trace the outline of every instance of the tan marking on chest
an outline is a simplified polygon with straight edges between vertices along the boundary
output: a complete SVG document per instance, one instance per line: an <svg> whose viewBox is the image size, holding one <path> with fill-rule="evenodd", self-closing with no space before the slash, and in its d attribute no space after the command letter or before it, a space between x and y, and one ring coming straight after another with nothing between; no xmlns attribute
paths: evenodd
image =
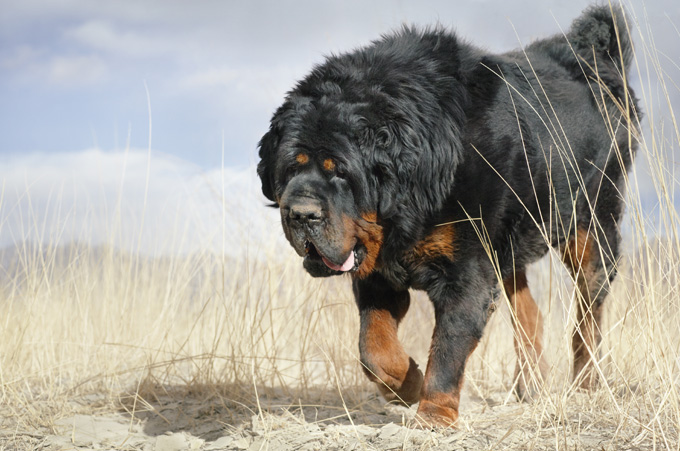
<svg viewBox="0 0 680 451"><path fill-rule="evenodd" d="M377 223L377 213L375 212L369 212L365 213L362 213L361 216L365 221L373 223Z"/></svg>
<svg viewBox="0 0 680 451"><path fill-rule="evenodd" d="M411 253L413 260L428 259L433 259L439 257L446 257L453 260L455 248L455 232L452 224L448 224L441 226L435 227L431 233L422 240L416 244Z"/></svg>
<svg viewBox="0 0 680 451"><path fill-rule="evenodd" d="M351 231L349 236L353 236L361 242L366 249L367 253L362 263L356 272L356 276L363 279L376 269L377 260L384 240L382 225L377 224L377 214L374 212L367 213L362 213L360 218L354 219L347 217L344 218L346 230Z"/></svg>

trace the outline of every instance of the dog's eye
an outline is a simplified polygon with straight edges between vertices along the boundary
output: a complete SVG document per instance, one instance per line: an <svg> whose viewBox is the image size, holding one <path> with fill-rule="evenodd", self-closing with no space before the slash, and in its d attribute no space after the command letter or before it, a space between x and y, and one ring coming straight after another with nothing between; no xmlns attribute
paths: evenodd
<svg viewBox="0 0 680 451"><path fill-rule="evenodd" d="M284 173L285 180L288 180L295 176L298 171L299 168L296 166L290 166L288 167L287 167Z"/></svg>
<svg viewBox="0 0 680 451"><path fill-rule="evenodd" d="M392 139L392 135L387 127L383 127L378 129L376 133L376 145L381 148L385 148L390 146Z"/></svg>

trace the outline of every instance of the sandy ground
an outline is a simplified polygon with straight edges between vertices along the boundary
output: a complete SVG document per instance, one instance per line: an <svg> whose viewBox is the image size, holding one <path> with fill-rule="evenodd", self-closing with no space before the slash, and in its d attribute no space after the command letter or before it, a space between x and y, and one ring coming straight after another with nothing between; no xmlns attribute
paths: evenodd
<svg viewBox="0 0 680 451"><path fill-rule="evenodd" d="M152 402L126 400L117 412L105 409L99 414L74 414L56 420L51 426L29 431L0 429L0 449L69 450L110 449L156 451L202 450L374 450L492 450L503 449L636 450L653 449L656 440L637 427L617 428L617 421L608 422L602 412L589 409L587 395L576 394L570 405L579 411L557 413L548 406L517 402L505 393L498 393L485 399L465 395L458 429L431 431L416 427L415 409L385 404L380 398L368 393L364 402L353 409L345 408L339 396L317 398L318 403L304 405L302 400L292 401L283 397L263 397L249 405L222 396L172 395L158 397ZM78 401L87 412L97 411L96 394ZM583 409L578 408L579 402L583 402Z"/></svg>

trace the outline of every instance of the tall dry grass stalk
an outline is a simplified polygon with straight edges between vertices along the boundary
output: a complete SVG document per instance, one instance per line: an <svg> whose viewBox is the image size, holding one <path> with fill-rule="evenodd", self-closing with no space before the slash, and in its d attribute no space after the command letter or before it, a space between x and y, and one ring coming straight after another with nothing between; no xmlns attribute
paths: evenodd
<svg viewBox="0 0 680 451"><path fill-rule="evenodd" d="M347 278L317 281L304 274L297 256L273 244L268 252L228 257L211 252L155 257L127 253L110 246L56 246L48 240L40 244L18 240L16 248L4 250L0 281L0 429L27 430L50 426L54 420L79 410L150 409L149 398L177 387L227 397L257 411L255 394L299 398L316 389L335 399L340 389L349 408L360 406L363 392L375 390L366 381L357 358L358 317ZM636 71L652 75L662 91L661 98L644 87L639 93L646 114L638 157L650 171L633 171L632 182L650 178L653 196L640 191L641 182L629 185L625 231L626 251L607 302L599 369L602 384L589 396L583 396L572 386L569 371L575 300L574 286L554 253L530 269L530 286L545 315L545 349L552 369L542 394L531 404L529 420L539 429L557 432L566 419L577 416L584 426L596 423L611 425L612 441L622 430L636 429L632 444L653 439L664 449L677 449L680 413L680 227L675 196L679 187L673 168L680 139L680 130L673 114L665 116L664 130L654 113L657 99L670 102L675 85L664 73L649 30L628 24L637 36ZM469 397L510 403L515 361L510 313L502 299L499 312L492 316L484 338L469 363L465 382ZM432 309L425 297L418 293L399 333L407 351L424 367L433 323ZM94 393L99 395L95 404L73 402ZM463 401L461 427L468 428Z"/></svg>

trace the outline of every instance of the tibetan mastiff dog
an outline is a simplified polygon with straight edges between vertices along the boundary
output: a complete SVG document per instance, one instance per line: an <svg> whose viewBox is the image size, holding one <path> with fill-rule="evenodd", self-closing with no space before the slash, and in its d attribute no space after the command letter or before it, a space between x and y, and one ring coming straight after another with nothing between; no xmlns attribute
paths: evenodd
<svg viewBox="0 0 680 451"><path fill-rule="evenodd" d="M480 340L495 300L504 292L512 308L518 361L514 391L521 399L534 393L546 370L542 346L542 317L527 285L526 267L554 248L573 275L578 294L577 323L572 337L573 373L577 385L587 389L597 382L596 354L603 303L616 270L626 174L633 160L637 135L637 102L625 79L633 53L624 12L607 7L592 6L573 22L569 31L504 54L492 54L474 46L441 27L425 29L406 27L353 52L330 56L289 92L260 142L258 171L264 195L280 209L283 231L311 277L350 274L360 317L359 351L362 368L387 400L418 405L418 415L430 424L448 426L456 423L466 362ZM435 324L425 375L399 342L396 329L410 306L409 289L425 290L434 306Z"/></svg>

